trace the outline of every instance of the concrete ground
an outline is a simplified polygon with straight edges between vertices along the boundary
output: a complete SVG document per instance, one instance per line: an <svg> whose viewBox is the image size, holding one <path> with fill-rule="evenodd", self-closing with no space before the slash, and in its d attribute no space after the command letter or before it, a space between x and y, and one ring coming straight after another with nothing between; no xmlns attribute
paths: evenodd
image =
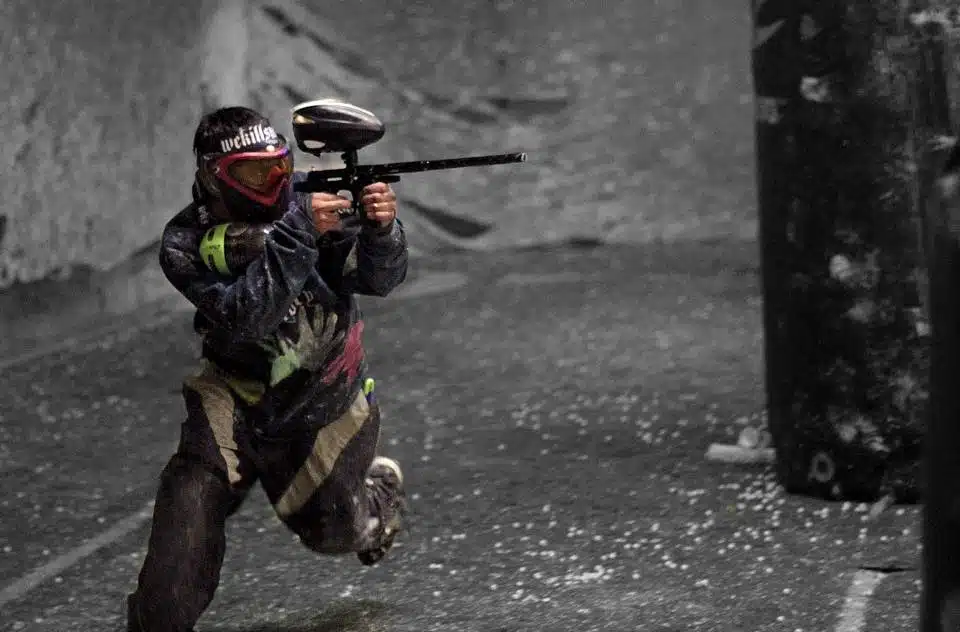
<svg viewBox="0 0 960 632"><path fill-rule="evenodd" d="M870 521L865 507L785 496L766 467L722 465L702 458L711 441L733 442L741 427L762 419L760 306L755 243L704 244L463 254L419 261L407 289L384 301L368 300L368 345L385 413L389 454L404 463L413 505L409 529L384 564L366 570L353 558L318 558L297 545L256 492L229 525L229 546L220 590L199 629L235 632L609 630L721 632L915 630L918 605L918 509L896 506ZM182 412L178 383L195 365L196 344L189 336L188 313L151 323L145 311L127 329L5 368L0 395L0 508L0 630L122 630L122 603L142 562L149 508L158 474L175 443Z"/></svg>

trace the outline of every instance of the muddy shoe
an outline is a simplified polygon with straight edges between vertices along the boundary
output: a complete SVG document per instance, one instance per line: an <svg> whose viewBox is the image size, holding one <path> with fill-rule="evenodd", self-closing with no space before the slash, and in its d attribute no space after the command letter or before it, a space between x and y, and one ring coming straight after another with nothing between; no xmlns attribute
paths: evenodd
<svg viewBox="0 0 960 632"><path fill-rule="evenodd" d="M379 515L377 535L374 539L379 543L375 548L358 552L357 556L362 564L372 566L381 560L391 548L397 534L401 529L405 503L402 470L397 462L386 457L377 456L369 469L366 481L367 486L373 491L375 502Z"/></svg>

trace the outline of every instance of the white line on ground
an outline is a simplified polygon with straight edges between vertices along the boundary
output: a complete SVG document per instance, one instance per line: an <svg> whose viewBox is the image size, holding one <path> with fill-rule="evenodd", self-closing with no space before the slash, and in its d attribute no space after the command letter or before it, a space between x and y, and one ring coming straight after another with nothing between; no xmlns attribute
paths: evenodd
<svg viewBox="0 0 960 632"><path fill-rule="evenodd" d="M0 608L9 602L20 598L37 586L62 572L100 549L117 541L138 528L152 517L153 500L146 506L122 520L106 531L88 540L79 546L58 556L52 560L18 579L0 591Z"/></svg>
<svg viewBox="0 0 960 632"><path fill-rule="evenodd" d="M856 572L851 585L847 592L845 601L840 614L840 618L835 628L835 632L862 632L866 622L866 611L869 600L878 585L885 575L881 572L860 570Z"/></svg>

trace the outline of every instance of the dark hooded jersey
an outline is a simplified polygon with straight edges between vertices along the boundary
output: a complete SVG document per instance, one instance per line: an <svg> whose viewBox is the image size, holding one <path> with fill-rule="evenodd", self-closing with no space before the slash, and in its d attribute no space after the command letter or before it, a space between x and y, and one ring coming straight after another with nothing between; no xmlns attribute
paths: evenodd
<svg viewBox="0 0 960 632"><path fill-rule="evenodd" d="M214 219L199 196L166 225L161 241L160 264L169 282L195 306L194 329L203 339L202 356L226 375L237 393L251 405L265 408L275 428L286 427L290 421L323 423L342 414L357 392L365 370L362 317L354 295L386 296L404 280L409 259L402 224L397 219L387 231L362 228L358 218L346 217L342 233L319 235L315 229L305 196L292 196L286 210L267 237L263 253L238 275L227 277L209 269L200 257L199 244L206 230L223 220ZM293 181L301 180L304 174L297 173Z"/></svg>

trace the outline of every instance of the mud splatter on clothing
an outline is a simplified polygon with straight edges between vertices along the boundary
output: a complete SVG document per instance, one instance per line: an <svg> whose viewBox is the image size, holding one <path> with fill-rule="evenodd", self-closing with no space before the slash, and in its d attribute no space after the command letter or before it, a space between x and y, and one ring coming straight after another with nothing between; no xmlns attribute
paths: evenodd
<svg viewBox="0 0 960 632"><path fill-rule="evenodd" d="M314 228L306 196L291 193L286 212L267 237L263 254L249 264L244 273L228 278L208 269L199 255L199 243L206 230L218 223L195 190L193 201L166 225L161 241L160 264L168 280L197 308L193 327L203 340L202 356L230 375L233 390L247 402L264 408L273 430L280 433L291 424L322 424L343 414L361 387L364 372L363 321L355 295L386 296L405 279L408 262L407 246L402 223L398 220L384 230L363 226L358 218L346 217L342 231L320 235ZM303 173L296 173L294 182L303 179Z"/></svg>

